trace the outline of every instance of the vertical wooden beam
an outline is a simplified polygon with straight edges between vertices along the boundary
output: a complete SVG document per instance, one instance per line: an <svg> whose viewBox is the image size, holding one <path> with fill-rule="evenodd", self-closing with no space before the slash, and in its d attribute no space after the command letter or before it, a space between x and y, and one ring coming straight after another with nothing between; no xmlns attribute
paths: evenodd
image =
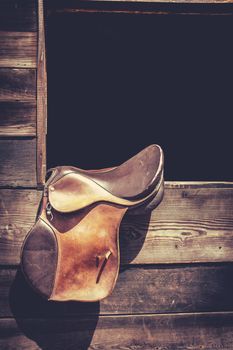
<svg viewBox="0 0 233 350"><path fill-rule="evenodd" d="M47 123L47 81L46 60L45 37L45 30L44 15L43 0L38 0L38 42L37 65L37 182L39 186L44 184L46 169L46 145Z"/></svg>

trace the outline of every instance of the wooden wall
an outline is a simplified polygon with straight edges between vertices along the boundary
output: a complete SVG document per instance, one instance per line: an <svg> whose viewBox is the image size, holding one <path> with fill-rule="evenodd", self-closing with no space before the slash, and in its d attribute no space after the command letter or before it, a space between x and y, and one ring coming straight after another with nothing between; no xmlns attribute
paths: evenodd
<svg viewBox="0 0 233 350"><path fill-rule="evenodd" d="M42 13L42 2L34 0L0 0L0 187L36 187L43 182L45 170L45 161L46 154L45 150L46 122L46 103L44 103L44 98L46 101L46 77L45 70L43 30L43 22L38 22L38 11Z"/></svg>
<svg viewBox="0 0 233 350"><path fill-rule="evenodd" d="M36 187L37 183L36 178L36 81L37 55L37 10L35 1L0 0L0 5L0 137L0 186L8 187L25 186Z"/></svg>
<svg viewBox="0 0 233 350"><path fill-rule="evenodd" d="M66 349L72 350L83 349L118 349L131 350L146 349L233 349L233 183L166 183L164 201L151 215L128 217L124 219L121 229L121 271L115 290L110 297L99 303L49 303L39 297L27 286L18 267L22 242L35 219L37 208L41 195L40 184L43 165L38 159L45 156L44 143L40 141L46 136L37 132L44 129L44 121L40 118L41 112L45 116L44 85L38 85L38 76L42 77L45 73L43 62L43 47L38 39L39 27L37 2L30 0L0 0L0 219L0 348L5 350Z"/></svg>
<svg viewBox="0 0 233 350"><path fill-rule="evenodd" d="M233 349L233 343L233 225L232 215L233 201L233 184L181 184L167 183L163 203L149 216L126 217L121 226L121 272L115 290L110 297L99 303L48 303L35 294L26 284L18 268L21 244L26 234L33 223L41 193L32 189L1 189L0 238L1 253L0 258L0 349L7 349L138 349Z"/></svg>

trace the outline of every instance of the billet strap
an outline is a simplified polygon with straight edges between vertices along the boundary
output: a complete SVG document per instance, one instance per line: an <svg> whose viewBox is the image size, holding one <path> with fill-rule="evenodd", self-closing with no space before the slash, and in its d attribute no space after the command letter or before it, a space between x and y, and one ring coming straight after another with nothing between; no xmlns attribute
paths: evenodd
<svg viewBox="0 0 233 350"><path fill-rule="evenodd" d="M58 172L58 171L57 167L52 167L54 168L49 168L46 173L46 181L44 189L44 195L47 196L47 193L48 187L54 179L56 176Z"/></svg>
<svg viewBox="0 0 233 350"><path fill-rule="evenodd" d="M56 169L56 167L52 167L54 168L49 168L46 172L46 180L48 180L47 178L51 172L52 174Z"/></svg>

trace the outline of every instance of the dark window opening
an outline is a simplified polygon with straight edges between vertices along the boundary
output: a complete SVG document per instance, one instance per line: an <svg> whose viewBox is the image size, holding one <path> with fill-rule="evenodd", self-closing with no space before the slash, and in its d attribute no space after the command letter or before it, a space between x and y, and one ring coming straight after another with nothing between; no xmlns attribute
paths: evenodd
<svg viewBox="0 0 233 350"><path fill-rule="evenodd" d="M119 164L151 143L161 144L165 154L165 180L232 180L231 154L233 147L231 121L233 114L232 92L233 70L233 55L232 44L233 22L232 16L190 16L171 16L119 14L76 14L53 14L48 18L47 35L48 77L48 124L47 151L48 167L61 164L70 164L83 168L102 168Z"/></svg>

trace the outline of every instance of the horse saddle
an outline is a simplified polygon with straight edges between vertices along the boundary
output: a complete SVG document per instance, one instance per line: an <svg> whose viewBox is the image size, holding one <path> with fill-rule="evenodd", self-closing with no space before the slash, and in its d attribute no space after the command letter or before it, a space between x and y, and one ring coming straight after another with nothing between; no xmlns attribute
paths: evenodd
<svg viewBox="0 0 233 350"><path fill-rule="evenodd" d="M163 153L159 145L150 145L133 157L117 167L95 170L85 170L70 166L60 166L50 169L48 178L44 187L43 195L39 208L36 222L27 235L24 241L21 252L21 267L26 279L33 288L48 300L59 301L73 300L80 301L98 301L108 296L115 286L119 271L120 258L119 251L119 227L122 219L127 210L132 214L141 214L156 207L163 198Z"/></svg>

